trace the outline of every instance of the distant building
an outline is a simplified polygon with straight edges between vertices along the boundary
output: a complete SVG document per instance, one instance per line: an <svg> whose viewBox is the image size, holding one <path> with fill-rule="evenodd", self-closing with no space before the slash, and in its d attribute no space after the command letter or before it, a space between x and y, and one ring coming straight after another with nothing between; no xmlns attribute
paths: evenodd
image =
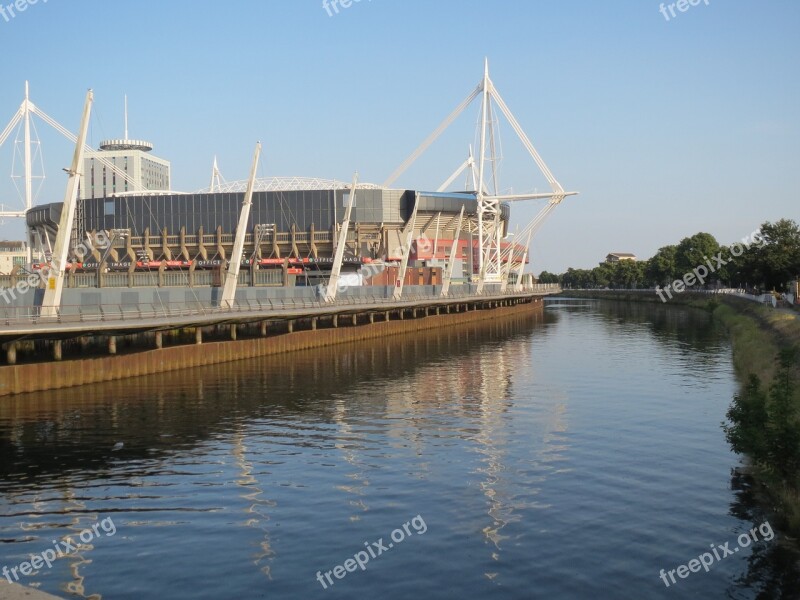
<svg viewBox="0 0 800 600"><path fill-rule="evenodd" d="M171 166L169 161L149 154L153 147L151 143L140 140L113 139L101 142L100 149L93 152L87 152L84 159L84 169L81 185L81 198L85 199L109 197L120 193L149 190L156 191L165 191L171 188ZM125 172L137 184L132 184L113 170L100 162L99 158L109 161L118 169Z"/></svg>
<svg viewBox="0 0 800 600"><path fill-rule="evenodd" d="M614 263L626 260L636 261L637 259L636 255L629 253L611 253L607 255L606 260L607 263Z"/></svg>
<svg viewBox="0 0 800 600"><path fill-rule="evenodd" d="M10 274L15 266L25 266L27 259L27 253L23 241L0 241L0 274Z"/></svg>

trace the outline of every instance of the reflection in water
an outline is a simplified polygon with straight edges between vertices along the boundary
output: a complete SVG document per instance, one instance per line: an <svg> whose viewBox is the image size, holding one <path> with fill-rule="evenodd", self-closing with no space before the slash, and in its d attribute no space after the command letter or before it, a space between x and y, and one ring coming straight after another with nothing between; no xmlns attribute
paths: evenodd
<svg viewBox="0 0 800 600"><path fill-rule="evenodd" d="M762 542L754 545L752 553L749 557L747 571L736 580L731 591L732 595L742 590L758 590L758 599L786 598L790 599L800 597L800 551L792 541L778 536L770 542ZM736 492L735 499L731 506L731 514L744 521L758 525L769 519L761 507L765 498L759 498L752 478L739 469L733 469L730 488Z"/></svg>
<svg viewBox="0 0 800 600"><path fill-rule="evenodd" d="M263 538L259 543L260 551L253 556L253 562L266 577L271 578L270 564L261 565L273 556L273 551L270 545L267 524L270 516L263 511L276 506L276 502L263 498L264 493L258 484L258 480L253 474L253 465L247 461L245 441L246 437L240 429L233 434L233 444L232 453L241 476L234 483L245 491L241 496L248 502L244 510L246 517L244 525L259 531Z"/></svg>
<svg viewBox="0 0 800 600"><path fill-rule="evenodd" d="M49 592L118 599L153 597L200 600L237 597L312 598L322 592L314 573L341 565L368 541L381 539L419 513L429 528L425 535L403 543L323 592L329 599L380 595L384 598L585 598L624 581L631 597L663 597L657 570L697 554L696 548L742 526L743 515L729 515L728 469L735 463L718 428L733 389L728 343L703 312L585 303L415 334L9 399L0 402L0 565L14 564L111 514L119 532L25 580ZM683 582L680 594L720 598L759 552L715 566L714 573ZM753 580L735 588L734 598L746 598L757 585ZM698 531L699 542L685 535L688 528Z"/></svg>
<svg viewBox="0 0 800 600"><path fill-rule="evenodd" d="M521 395L519 391L514 392L514 380L520 360L531 366L530 346L522 339L514 339L471 357L465 361L465 372L470 374L467 389L473 390L468 407L477 425L475 438L476 450L483 458L474 472L483 478L479 485L487 500L487 511L490 521L482 530L486 540L491 546L492 562L500 562L504 541L509 537L502 532L506 527L523 519L525 509L539 508L535 498L552 467L548 463L560 460L559 452L567 449L560 433L566 432L564 396L556 402L549 401L546 410L538 415L541 431L531 432L530 437L523 433L532 448L526 470L516 469L514 464L508 464L508 449L513 446L513 438L520 434L512 416L514 403ZM503 583L497 571L489 570L484 575L499 585ZM529 397L535 403L538 397L534 394ZM532 476L528 474L528 468L538 474Z"/></svg>

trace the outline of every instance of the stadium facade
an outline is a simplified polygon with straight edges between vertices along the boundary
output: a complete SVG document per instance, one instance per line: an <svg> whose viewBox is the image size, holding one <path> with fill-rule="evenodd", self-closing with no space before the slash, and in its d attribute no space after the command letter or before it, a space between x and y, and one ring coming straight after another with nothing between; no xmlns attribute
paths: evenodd
<svg viewBox="0 0 800 600"><path fill-rule="evenodd" d="M212 268L225 264L230 258L244 195L240 184L231 183L224 190L189 193L160 192L126 193L78 200L76 211L81 228L73 233L71 261L74 269L105 269L120 270ZM401 260L406 230L417 202L409 264L414 267L443 267L450 255L462 206L465 213L454 264L454 282L469 280L476 272L479 248L477 237L477 200L474 192L445 193L386 188L362 183L357 187L344 259L344 271L355 271L364 263L389 263ZM341 223L350 192L350 184L328 180L293 178L258 179L246 231L243 264L256 269L277 269L292 266L295 274L300 266L307 279L323 279L328 275ZM27 213L27 223L35 238L41 260L47 260L47 248L54 238L62 204L39 205ZM91 257L76 255L74 249L100 231L113 240L111 251L93 250ZM510 216L509 205L502 205L501 226L505 234Z"/></svg>

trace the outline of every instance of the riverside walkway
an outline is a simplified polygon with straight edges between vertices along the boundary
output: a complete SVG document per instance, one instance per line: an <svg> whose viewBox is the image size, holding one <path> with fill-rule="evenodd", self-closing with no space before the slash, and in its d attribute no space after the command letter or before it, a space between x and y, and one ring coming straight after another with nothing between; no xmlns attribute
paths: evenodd
<svg viewBox="0 0 800 600"><path fill-rule="evenodd" d="M189 306L185 304L109 305L97 305L86 308L66 307L55 316L40 316L34 308L0 309L0 342L4 345L7 355L7 364L15 364L15 344L20 341L41 340L58 340L89 336L108 336L113 343L114 337L149 332L161 332L175 329L194 328L198 331L198 343L201 342L202 328L217 325L233 325L232 336L235 340L235 326L241 324L286 322L290 333L296 321L308 321L312 329L316 329L317 319L330 317L335 328L340 317L350 317L355 325L360 318L370 321L412 318L420 312L425 315L456 312L509 306L560 292L560 286L551 284L533 284L521 290L509 289L502 293L499 289L488 290L481 294L455 292L444 296L432 294L411 294L398 299L374 295L358 296L344 295L330 304L321 299L293 298L238 301L233 307ZM57 349L55 359L61 359ZM112 344L110 353L116 353Z"/></svg>

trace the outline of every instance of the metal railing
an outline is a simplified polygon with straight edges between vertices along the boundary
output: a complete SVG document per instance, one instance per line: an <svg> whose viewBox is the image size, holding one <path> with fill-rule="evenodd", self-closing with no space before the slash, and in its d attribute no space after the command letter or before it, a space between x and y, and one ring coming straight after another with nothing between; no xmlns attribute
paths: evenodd
<svg viewBox="0 0 800 600"><path fill-rule="evenodd" d="M497 299L506 296L518 296L520 292L510 289L502 293L497 289L484 290L484 294L464 293L458 288L471 288L472 286L455 286L447 296L441 296L436 286L424 286L433 289L428 293L411 293L396 301L391 295L391 288L384 288L384 295L344 295L331 302L326 302L320 298L247 299L237 300L234 307L204 306L199 302L193 302L194 306L187 306L186 302L166 303L149 303L113 305L62 306L55 316L41 316L39 307L14 307L0 308L0 330L11 325L46 325L92 322L129 322L147 319L163 319L168 321L177 317L200 317L237 315L269 318L271 312L304 309L331 309L332 313L343 307L372 306L379 310L433 306L455 300L469 302ZM560 289L552 284L527 286L523 292L544 292L554 293Z"/></svg>

